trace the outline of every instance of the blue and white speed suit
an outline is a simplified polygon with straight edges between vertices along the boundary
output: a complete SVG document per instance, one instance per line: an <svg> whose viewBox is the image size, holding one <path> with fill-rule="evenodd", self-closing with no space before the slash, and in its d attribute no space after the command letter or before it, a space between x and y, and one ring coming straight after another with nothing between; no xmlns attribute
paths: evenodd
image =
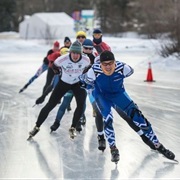
<svg viewBox="0 0 180 180"><path fill-rule="evenodd" d="M93 94L94 97L98 107L100 109L102 116L103 114L104 127L105 135L110 147L116 145L115 140L115 135L113 125L113 117L111 109L111 107L115 107L120 109L140 128L148 140L149 140L155 145L159 143L158 139L154 133L150 123L147 120L143 115L131 98L129 97L124 88L123 82L124 78L128 77L129 76L134 72L132 68L128 65L118 61L116 61L115 72L111 75L105 75L102 70L101 67L100 63L95 63L84 76L84 83L88 85L88 87L94 87Z"/></svg>

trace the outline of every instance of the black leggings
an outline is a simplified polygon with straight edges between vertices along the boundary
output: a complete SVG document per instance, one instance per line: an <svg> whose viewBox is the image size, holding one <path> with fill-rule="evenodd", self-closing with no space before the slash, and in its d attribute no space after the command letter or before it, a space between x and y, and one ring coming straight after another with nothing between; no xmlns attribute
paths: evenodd
<svg viewBox="0 0 180 180"><path fill-rule="evenodd" d="M72 90L76 101L77 106L74 112L72 123L72 125L70 126L75 128L80 118L83 113L84 105L86 98L86 91L80 87L79 83L72 84L68 84L64 82L61 80L59 80L59 81L52 93L48 102L47 103L41 110L36 123L37 127L40 127L43 122L45 121L48 116L49 112L59 103L61 99L65 94L67 92L70 90Z"/></svg>
<svg viewBox="0 0 180 180"><path fill-rule="evenodd" d="M52 69L52 68L49 67L48 70L46 78L46 82L43 88L43 95L50 84L51 85L52 80L55 74L54 73Z"/></svg>
<svg viewBox="0 0 180 180"><path fill-rule="evenodd" d="M102 132L104 128L103 129L104 123L103 122L103 118L96 104L96 103L95 101L92 105L94 110L96 114L95 120L97 131L98 132Z"/></svg>

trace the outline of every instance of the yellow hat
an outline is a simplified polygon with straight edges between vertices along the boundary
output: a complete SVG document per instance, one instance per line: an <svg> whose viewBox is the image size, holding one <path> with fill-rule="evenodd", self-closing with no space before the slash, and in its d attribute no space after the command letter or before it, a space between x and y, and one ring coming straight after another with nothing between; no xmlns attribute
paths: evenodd
<svg viewBox="0 0 180 180"><path fill-rule="evenodd" d="M63 55L67 54L69 51L69 49L65 47L64 47L60 49L60 54Z"/></svg>
<svg viewBox="0 0 180 180"><path fill-rule="evenodd" d="M76 34L76 38L79 36L85 36L86 39L87 34L86 36L86 32L82 31L78 31Z"/></svg>

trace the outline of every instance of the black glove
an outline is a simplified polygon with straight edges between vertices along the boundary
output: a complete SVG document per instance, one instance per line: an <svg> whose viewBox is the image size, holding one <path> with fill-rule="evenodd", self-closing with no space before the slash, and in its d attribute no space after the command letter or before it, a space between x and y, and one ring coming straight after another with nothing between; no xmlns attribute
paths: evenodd
<svg viewBox="0 0 180 180"><path fill-rule="evenodd" d="M81 88L86 89L87 85L88 84L82 83L84 82L79 81L79 84Z"/></svg>
<svg viewBox="0 0 180 180"><path fill-rule="evenodd" d="M43 61L47 66L49 63L49 61L46 56Z"/></svg>
<svg viewBox="0 0 180 180"><path fill-rule="evenodd" d="M35 103L38 104L40 104L44 102L45 98L43 95L37 99Z"/></svg>
<svg viewBox="0 0 180 180"><path fill-rule="evenodd" d="M93 80L92 82L87 80L86 78L86 74L82 74L78 77L80 81L79 83L81 88L83 88L87 90L92 89L94 88L94 84Z"/></svg>
<svg viewBox="0 0 180 180"><path fill-rule="evenodd" d="M82 74L86 73L91 67L93 65L88 65L90 66L85 67L85 69L84 69Z"/></svg>
<svg viewBox="0 0 180 180"><path fill-rule="evenodd" d="M61 72L61 70L55 65L53 64L55 63L52 63L52 67L51 67L54 73L56 74L60 74Z"/></svg>

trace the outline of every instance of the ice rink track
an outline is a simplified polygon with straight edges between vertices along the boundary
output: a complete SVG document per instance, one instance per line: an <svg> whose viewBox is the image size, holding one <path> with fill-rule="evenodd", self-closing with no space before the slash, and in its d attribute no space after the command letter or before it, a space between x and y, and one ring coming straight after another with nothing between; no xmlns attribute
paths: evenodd
<svg viewBox="0 0 180 180"><path fill-rule="evenodd" d="M41 127L40 132L35 136L33 141L27 141L28 133L34 126L40 110L45 104L33 107L36 99L41 94L45 79L46 72L31 85L22 94L18 94L19 90L34 73L41 63L41 59L45 54L26 54L26 56L22 54L17 55L13 54L1 55L0 76L0 163L0 179L98 179L175 179L180 179L180 165L166 159L162 155L152 151L143 143L138 135L113 111L114 115L114 126L116 134L116 140L120 153L120 162L116 165L110 161L110 151L108 147L103 153L97 149L97 135L91 106L87 98L87 104L86 113L87 123L82 132L73 141L69 139L68 130L71 124L75 101L72 102L72 111L66 113L62 120L60 128L57 131L50 134L50 127L54 121L58 106L50 113L46 121ZM135 69L135 73L125 81L126 89L128 93L134 100L147 118L151 123L159 139L164 145L176 154L176 159L180 160L180 120L179 116L180 110L180 73L175 71L162 71L154 70L153 73L156 82L152 83L145 82L147 70L138 66L139 62L146 58L144 54L140 54L135 57L123 54L115 56L123 59Z"/></svg>

